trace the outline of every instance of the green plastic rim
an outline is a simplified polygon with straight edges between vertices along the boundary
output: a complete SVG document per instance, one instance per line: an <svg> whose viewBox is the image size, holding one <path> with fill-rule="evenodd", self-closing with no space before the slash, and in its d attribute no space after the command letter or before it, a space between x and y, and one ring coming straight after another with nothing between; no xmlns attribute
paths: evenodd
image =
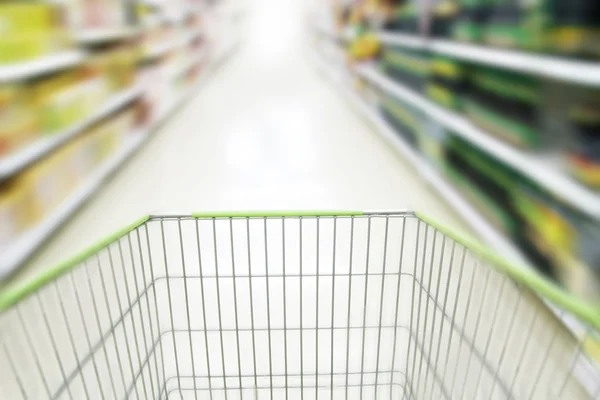
<svg viewBox="0 0 600 400"><path fill-rule="evenodd" d="M595 329L600 331L600 307L595 306L568 292L552 281L542 276L530 267L511 262L485 247L481 243L462 233L450 228L425 214L417 211L415 215L420 219L461 244L476 254L483 260L488 262L497 269L541 296L548 299L558 306L572 313Z"/></svg>
<svg viewBox="0 0 600 400"><path fill-rule="evenodd" d="M195 212L190 215L195 218L259 218L282 217L296 217L339 216L355 216L362 215L364 211L352 210L247 210L245 211L217 211Z"/></svg>
<svg viewBox="0 0 600 400"><path fill-rule="evenodd" d="M62 261L43 271L31 279L21 284L3 291L0 294L0 313L4 311L14 304L70 270L74 267L87 259L94 254L138 227L144 224L149 220L149 216L143 216L129 224L124 226L113 233L106 236L100 239L80 252Z"/></svg>
<svg viewBox="0 0 600 400"><path fill-rule="evenodd" d="M494 253L472 238L440 223L426 214L419 212L415 212L416 217L450 237L470 250L508 276L561 307L570 312L600 331L600 309L567 292L551 281L541 276L529 267L520 265L510 262ZM143 216L111 234L104 237L75 255L62 261L47 269L28 281L0 293L0 312L4 311L21 300L50 282L56 279L96 253L127 234L148 222L152 217ZM229 218L312 217L359 216L364 215L364 211L316 210L289 210L287 211L233 211L195 212L190 215L194 218Z"/></svg>

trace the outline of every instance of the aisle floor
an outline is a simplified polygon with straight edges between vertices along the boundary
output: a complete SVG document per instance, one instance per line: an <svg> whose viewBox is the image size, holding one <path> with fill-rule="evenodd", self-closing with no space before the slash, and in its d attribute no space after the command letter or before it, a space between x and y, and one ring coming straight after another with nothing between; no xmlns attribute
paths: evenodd
<svg viewBox="0 0 600 400"><path fill-rule="evenodd" d="M185 105L178 110L132 160L127 163L107 185L42 248L20 275L19 279L29 276L78 250L109 232L144 214L167 212L189 213L200 210L277 209L422 209L452 225L465 229L442 200L419 179L419 174L379 137L373 128L363 120L318 70L309 57L307 27L300 9L302 2L283 2L260 0L246 14L237 49Z"/></svg>

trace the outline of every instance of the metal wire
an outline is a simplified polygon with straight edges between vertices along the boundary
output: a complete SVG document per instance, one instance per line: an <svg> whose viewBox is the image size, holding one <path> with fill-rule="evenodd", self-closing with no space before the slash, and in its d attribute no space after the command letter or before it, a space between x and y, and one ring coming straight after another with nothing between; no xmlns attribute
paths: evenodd
<svg viewBox="0 0 600 400"><path fill-rule="evenodd" d="M594 398L600 389L584 387L577 376L581 360L591 361L579 340L564 330L528 289L512 283L475 254L409 212L383 212L362 216L193 218L188 216L156 216L118 239L60 277L0 315L0 399L165 399L171 396L184 399L278 399L469 398L488 399Z"/></svg>

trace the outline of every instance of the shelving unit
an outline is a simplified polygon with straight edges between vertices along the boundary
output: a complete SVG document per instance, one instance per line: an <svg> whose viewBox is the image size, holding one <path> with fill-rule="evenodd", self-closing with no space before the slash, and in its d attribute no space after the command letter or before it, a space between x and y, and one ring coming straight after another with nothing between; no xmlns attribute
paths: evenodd
<svg viewBox="0 0 600 400"><path fill-rule="evenodd" d="M198 29L193 29L175 38L163 42L153 46L149 48L144 56L144 59L147 60L159 57L173 50L187 45L196 37L202 33L202 30Z"/></svg>
<svg viewBox="0 0 600 400"><path fill-rule="evenodd" d="M138 149L143 145L150 135L160 127L179 107L185 101L196 91L222 59L228 55L232 45L236 42L234 38L226 42L222 50L216 53L207 69L198 77L196 81L180 92L178 96L158 113L156 118L146 128L130 133L120 149L96 169L81 186L71 193L67 199L40 223L21 235L3 252L0 262L0 279L9 275L14 271L57 229L68 220L70 216L99 190L107 179ZM125 105L127 97L131 100L141 93L137 86L114 98L109 102L114 107L107 106L97 114L97 119L101 119L117 109L116 104ZM63 141L67 141L66 136Z"/></svg>
<svg viewBox="0 0 600 400"><path fill-rule="evenodd" d="M339 79L343 74L329 66L326 62L322 61L319 55L314 56L320 67L337 86L351 103L376 129L390 145L405 157L426 182L434 189L457 211L485 241L493 245L499 252L512 260L527 266L527 261L508 239L475 210L465 197L450 183L426 160L397 134L394 130L379 114L373 107L368 104L351 89L350 79Z"/></svg>
<svg viewBox="0 0 600 400"><path fill-rule="evenodd" d="M396 45L415 49L425 49L467 61L521 72L567 82L589 86L600 87L600 63L596 62L579 61L544 55L463 43L447 40L428 39L420 36L394 33L379 32L378 36L384 44Z"/></svg>
<svg viewBox="0 0 600 400"><path fill-rule="evenodd" d="M111 174L117 170L142 143L145 135L142 131L131 134L118 151L97 168L80 187L75 190L67 199L39 224L24 233L11 244L7 250L3 252L0 264L0 278L9 274L26 259L57 229L83 204L96 192Z"/></svg>
<svg viewBox="0 0 600 400"><path fill-rule="evenodd" d="M362 116L374 126L379 134L418 171L422 179L430 185L471 227L483 241L487 243L506 258L526 268L531 268L529 262L510 240L475 209L471 204L444 176L405 141L379 114L376 110L351 89L350 78L344 79L345 73L331 66L319 55L315 53L314 58L319 67L338 88L344 96L359 112ZM594 394L599 388L600 377L589 361L582 353L575 358L575 372L580 382L590 394ZM578 320L568 314L564 314L551 304L547 303L549 309L572 333L576 337L580 337L588 331ZM369 67L361 67L359 71L363 72Z"/></svg>
<svg viewBox="0 0 600 400"><path fill-rule="evenodd" d="M112 41L127 39L137 35L143 30L133 27L116 27L112 28L87 29L75 33L75 40L81 45L90 45L99 44Z"/></svg>
<svg viewBox="0 0 600 400"><path fill-rule="evenodd" d="M26 79L45 74L55 72L59 70L77 65L84 61L87 55L84 51L78 50L70 50L48 55L34 60L11 64L4 65L0 65L0 83L4 83L13 81Z"/></svg>
<svg viewBox="0 0 600 400"><path fill-rule="evenodd" d="M32 143L10 155L0 158L0 180L8 178L63 144L84 131L88 127L111 114L136 98L141 94L141 88L134 86L118 93L112 96L102 107L98 109L88 117L61 132L46 135Z"/></svg>
<svg viewBox="0 0 600 400"><path fill-rule="evenodd" d="M357 72L362 76L385 91L405 101L427 113L433 118L487 152L517 169L537 182L554 195L591 216L600 219L600 195L578 183L560 169L560 155L551 153L543 154L523 151L511 146L473 125L463 117L453 112L440 107L430 100L406 87L400 83L388 78L371 65L365 65L357 68Z"/></svg>
<svg viewBox="0 0 600 400"><path fill-rule="evenodd" d="M207 60L207 65L195 82L189 82L173 95L158 102L159 110L144 127L126 135L120 148L113 153L73 190L63 202L43 219L3 247L0 259L0 280L11 274L62 224L101 187L106 180L139 148L144 144L148 137L192 95L210 72L227 54L223 52L210 53L205 49L195 49L181 64L174 64L168 59L174 73L160 78L171 81L202 60ZM144 94L145 90L141 85L142 79L137 84L111 96L107 101L86 118L61 131L41 136L36 140L0 159L0 182L16 174L67 143L98 121L103 120ZM83 62L93 50L87 48L106 43L129 39L141 34L152 26L163 23L163 19L157 18L155 23L141 28L135 27L120 27L83 30L73 33L79 49L62 52L31 61L16 64L0 66L0 82L22 80L75 66ZM205 32L204 28L177 25L171 40L152 46L148 51L147 58L155 58L172 50L186 46L197 37ZM201 11L205 7L187 7L184 11L186 15ZM227 36L218 40L229 43L231 38Z"/></svg>

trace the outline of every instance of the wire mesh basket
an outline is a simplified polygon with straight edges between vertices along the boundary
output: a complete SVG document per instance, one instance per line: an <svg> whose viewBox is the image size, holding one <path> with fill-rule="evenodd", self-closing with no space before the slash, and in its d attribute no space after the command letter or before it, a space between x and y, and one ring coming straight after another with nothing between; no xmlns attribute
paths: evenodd
<svg viewBox="0 0 600 400"><path fill-rule="evenodd" d="M487 254L479 245L457 236L423 216L410 212L326 212L303 215L298 213L162 216L145 217L24 285L6 290L0 296L0 399L340 399L507 399L595 398L600 392L600 382L580 376L583 363L595 374L598 369L576 336L571 335L539 297L540 292L588 326L599 327L597 311L564 293L545 280Z"/></svg>

